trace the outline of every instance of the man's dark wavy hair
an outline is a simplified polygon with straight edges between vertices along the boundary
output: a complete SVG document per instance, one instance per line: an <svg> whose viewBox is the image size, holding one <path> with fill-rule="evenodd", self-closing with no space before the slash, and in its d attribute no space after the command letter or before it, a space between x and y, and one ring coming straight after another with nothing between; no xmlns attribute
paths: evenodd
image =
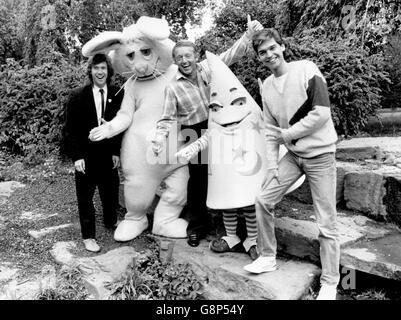
<svg viewBox="0 0 401 320"><path fill-rule="evenodd" d="M285 44L280 34L276 29L272 28L266 28L254 34L252 38L252 46L255 52L258 53L258 49L261 44L266 40L269 39L273 39L280 45L281 45Z"/></svg>
<svg viewBox="0 0 401 320"><path fill-rule="evenodd" d="M92 66L96 65L103 62L106 62L108 71L107 84L109 85L114 74L114 71L110 60L108 56L107 55L102 53L99 53L89 58L88 62L87 71L87 75L91 84L93 84L93 81L91 72Z"/></svg>

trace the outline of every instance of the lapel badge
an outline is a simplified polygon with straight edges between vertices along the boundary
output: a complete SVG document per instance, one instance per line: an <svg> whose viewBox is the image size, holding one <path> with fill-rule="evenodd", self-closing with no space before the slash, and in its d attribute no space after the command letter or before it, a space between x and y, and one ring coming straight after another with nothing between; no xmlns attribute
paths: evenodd
<svg viewBox="0 0 401 320"><path fill-rule="evenodd" d="M108 102L111 103L112 101L112 99L108 99Z"/></svg>

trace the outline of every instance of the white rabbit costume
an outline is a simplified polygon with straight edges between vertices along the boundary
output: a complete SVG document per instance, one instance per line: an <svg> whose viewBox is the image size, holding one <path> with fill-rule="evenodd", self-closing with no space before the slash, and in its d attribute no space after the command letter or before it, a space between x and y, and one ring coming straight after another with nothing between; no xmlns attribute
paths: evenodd
<svg viewBox="0 0 401 320"><path fill-rule="evenodd" d="M177 72L177 66L173 64L172 53L174 42L169 39L169 28L165 19L142 17L136 23L126 28L121 32L103 32L85 44L82 50L84 56L88 57L100 52L109 52L115 72L121 74L131 76L125 85L124 97L120 110L114 119L97 128L97 134L100 139L112 137L124 131L121 149L121 164L124 177L124 194L127 211L125 218L118 226L114 235L116 241L129 241L140 235L148 226L148 221L146 213L152 202L160 183L164 180L166 187L155 210L152 233L168 237L181 238L186 237L187 220L178 218L186 201L188 174L188 167L178 163L174 155L180 145L177 136L178 128L169 134L168 148L161 156L155 157L150 147L156 124L163 112L164 94L164 89Z"/></svg>

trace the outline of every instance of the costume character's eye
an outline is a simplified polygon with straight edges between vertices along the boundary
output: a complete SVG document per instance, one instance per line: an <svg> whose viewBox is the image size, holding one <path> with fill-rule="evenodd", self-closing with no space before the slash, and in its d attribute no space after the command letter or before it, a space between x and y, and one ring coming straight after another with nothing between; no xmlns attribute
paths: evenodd
<svg viewBox="0 0 401 320"><path fill-rule="evenodd" d="M216 112L223 108L224 107L220 104L216 102L213 102L209 104L209 109L213 111L214 112Z"/></svg>
<svg viewBox="0 0 401 320"><path fill-rule="evenodd" d="M231 105L241 106L245 104L246 104L246 97L239 97L235 99L231 102Z"/></svg>
<svg viewBox="0 0 401 320"><path fill-rule="evenodd" d="M132 53L127 54L127 57L131 60L133 60L135 56L135 52L130 52Z"/></svg>
<svg viewBox="0 0 401 320"><path fill-rule="evenodd" d="M143 56L149 56L151 53L151 49L149 48L145 49L142 49L140 50Z"/></svg>

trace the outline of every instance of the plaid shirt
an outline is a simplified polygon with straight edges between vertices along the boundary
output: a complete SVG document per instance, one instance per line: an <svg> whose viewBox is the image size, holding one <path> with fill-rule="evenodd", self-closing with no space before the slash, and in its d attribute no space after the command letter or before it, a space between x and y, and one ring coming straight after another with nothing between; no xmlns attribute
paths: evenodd
<svg viewBox="0 0 401 320"><path fill-rule="evenodd" d="M162 117L157 123L156 135L161 134L167 136L172 125L177 121L183 125L193 125L202 122L208 118L208 109L210 93L210 89L209 85L211 72L206 59L197 64L197 74L198 86L192 82L178 70L176 76L166 88L165 93L165 98L164 109ZM240 39L236 41L232 47L219 56L225 64L230 65L236 62L250 50L251 46L251 40L244 34Z"/></svg>

